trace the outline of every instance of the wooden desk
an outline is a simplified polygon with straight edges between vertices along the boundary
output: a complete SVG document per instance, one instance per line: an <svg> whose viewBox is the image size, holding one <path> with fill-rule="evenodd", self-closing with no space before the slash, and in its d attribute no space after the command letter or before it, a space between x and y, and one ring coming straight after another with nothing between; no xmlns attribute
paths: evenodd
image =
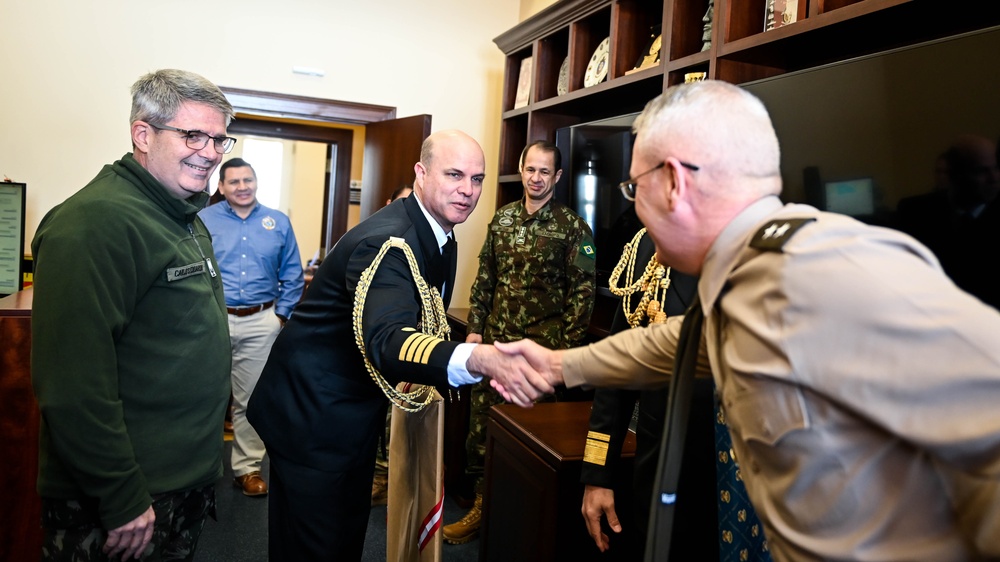
<svg viewBox="0 0 1000 562"><path fill-rule="evenodd" d="M27 289L0 299L0 364L0 460L0 480L5 486L3 499L0 503L0 560L37 560L41 552L42 537L40 523L41 505L36 490L36 482L38 466L39 413L31 385L30 366L32 289Z"/></svg>
<svg viewBox="0 0 1000 562"><path fill-rule="evenodd" d="M579 479L592 402L559 402L538 404L527 410L508 403L491 408L487 437L487 461L484 494L484 520L481 529L481 561L496 562L546 560L599 561L604 562L616 560L623 549L612 549L602 555L588 535L580 510L583 492ZM632 461L635 449L635 437L630 432L623 449L623 460L615 483L616 510L627 529L633 511L631 487Z"/></svg>

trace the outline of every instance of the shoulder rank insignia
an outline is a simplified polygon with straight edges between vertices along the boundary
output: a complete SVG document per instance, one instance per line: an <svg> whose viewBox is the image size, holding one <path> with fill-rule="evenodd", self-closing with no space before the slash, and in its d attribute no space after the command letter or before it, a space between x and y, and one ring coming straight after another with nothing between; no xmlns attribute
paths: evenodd
<svg viewBox="0 0 1000 562"><path fill-rule="evenodd" d="M754 236L750 243L750 247L761 250L768 251L781 251L785 243L790 240L794 233L806 224L816 220L815 218L792 218L788 219L779 219L770 221L761 227Z"/></svg>

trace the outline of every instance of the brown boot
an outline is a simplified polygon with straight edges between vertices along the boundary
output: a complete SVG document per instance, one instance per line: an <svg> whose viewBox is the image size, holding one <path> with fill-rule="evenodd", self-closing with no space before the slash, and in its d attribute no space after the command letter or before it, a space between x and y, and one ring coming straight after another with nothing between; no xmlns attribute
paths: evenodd
<svg viewBox="0 0 1000 562"><path fill-rule="evenodd" d="M478 537L478 532L480 527L482 514L482 505L483 499L481 494L477 494L474 504L467 514L461 518L458 522L443 527L442 531L444 541L450 544L463 544L473 540Z"/></svg>
<svg viewBox="0 0 1000 562"><path fill-rule="evenodd" d="M388 489L387 475L381 474L375 474L372 486L372 495L371 504L372 506L385 505L387 504L387 487Z"/></svg>

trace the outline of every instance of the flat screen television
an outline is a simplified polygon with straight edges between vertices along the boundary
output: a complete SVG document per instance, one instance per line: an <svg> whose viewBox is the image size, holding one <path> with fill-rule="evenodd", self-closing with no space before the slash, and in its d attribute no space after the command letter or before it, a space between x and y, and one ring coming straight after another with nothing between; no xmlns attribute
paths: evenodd
<svg viewBox="0 0 1000 562"><path fill-rule="evenodd" d="M938 183L940 156L959 135L974 134L995 141L1000 137L1000 66L991 59L1000 51L1000 27L993 28L742 84L764 102L771 115L780 143L784 201L810 204L822 209L851 215L869 223L896 226L895 211L900 199L932 191ZM558 129L555 141L564 154L564 172L555 195L575 209L593 227L598 253L598 284L604 287L624 245L641 226L631 205L621 195L616 185L629 176L632 142L631 125L637 113Z"/></svg>
<svg viewBox="0 0 1000 562"><path fill-rule="evenodd" d="M853 215L869 222L892 225L896 207L901 199L934 190L939 157L960 135L980 135L995 142L1000 134L1000 66L992 60L1000 50L1000 27L984 30L743 84L766 104L780 141L784 200L792 202L805 202L823 209Z"/></svg>

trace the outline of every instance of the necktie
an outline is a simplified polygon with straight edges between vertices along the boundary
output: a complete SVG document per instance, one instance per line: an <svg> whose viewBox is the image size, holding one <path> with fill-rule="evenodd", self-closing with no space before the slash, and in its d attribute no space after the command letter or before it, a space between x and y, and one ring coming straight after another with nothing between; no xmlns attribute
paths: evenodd
<svg viewBox="0 0 1000 562"><path fill-rule="evenodd" d="M698 352L704 317L699 300L697 293L684 318L677 345L668 401L666 419L661 445L657 479L654 488L653 507L650 518L646 549L646 562L667 560L669 556L681 466L693 391Z"/></svg>
<svg viewBox="0 0 1000 562"><path fill-rule="evenodd" d="M445 259L445 263L447 264L450 262L450 258L454 251L456 244L454 238L450 236L448 236L445 243L441 249L442 255Z"/></svg>
<svg viewBox="0 0 1000 562"><path fill-rule="evenodd" d="M685 441L688 434L688 420L705 421L702 411L707 409L712 395L708 381L695 381L695 373L704 316L697 296L685 316L679 336L667 410L667 419L660 451L660 459L646 550L646 562L669 560L681 467L691 462L685 455ZM716 487L719 539L718 559L722 562L767 562L771 560L761 526L749 501L732 453L731 438L718 402L714 406L714 433L715 439ZM690 486L684 493L699 496L686 498L690 502L711 501L703 487ZM703 428L691 426L691 434L702 437L697 431ZM703 545L703 550L714 549L715 545Z"/></svg>
<svg viewBox="0 0 1000 562"><path fill-rule="evenodd" d="M445 243L441 248L441 254L439 259L430 261L432 269L431 274L432 284L438 289L440 294L444 297L445 286L450 270L450 266L456 243L452 236L448 236Z"/></svg>

